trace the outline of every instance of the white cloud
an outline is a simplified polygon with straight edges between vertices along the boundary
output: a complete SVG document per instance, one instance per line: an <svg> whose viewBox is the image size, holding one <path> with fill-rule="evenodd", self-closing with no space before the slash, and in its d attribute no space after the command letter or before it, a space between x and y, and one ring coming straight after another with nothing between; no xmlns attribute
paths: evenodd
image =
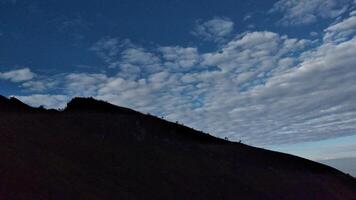
<svg viewBox="0 0 356 200"><path fill-rule="evenodd" d="M197 64L198 64L200 58L197 48L189 47L186 48L178 46L174 46L176 47L163 47L159 48L159 49L163 55L163 59L164 58L166 62L165 64L166 66L175 67L189 68L193 67Z"/></svg>
<svg viewBox="0 0 356 200"><path fill-rule="evenodd" d="M14 82L21 82L30 80L34 78L35 76L35 74L28 68L22 68L24 69L20 69L4 72L0 72L0 79L8 80Z"/></svg>
<svg viewBox="0 0 356 200"><path fill-rule="evenodd" d="M108 68L113 68L117 67L117 63L115 62L117 59L118 55L120 51L121 44L119 39L118 38L104 37L93 45L90 49L90 50L95 52L100 57L104 60L105 63L109 64Z"/></svg>
<svg viewBox="0 0 356 200"><path fill-rule="evenodd" d="M96 52L98 56L102 58L108 68L119 68L121 76L128 77L133 79L137 79L141 73L153 73L159 71L161 68L161 60L155 53L151 52L144 48L133 44L130 40L119 40L118 38L104 37L92 46L89 50Z"/></svg>
<svg viewBox="0 0 356 200"><path fill-rule="evenodd" d="M22 84L22 87L26 88L32 91L42 91L48 88L45 82L43 81L27 81Z"/></svg>
<svg viewBox="0 0 356 200"><path fill-rule="evenodd" d="M294 69L279 75L271 77L264 85L260 85L254 88L246 94L249 99L254 100L258 107L253 107L248 111L250 120L254 120L255 125L247 128L252 131L249 133L260 136L263 135L267 136L265 142L275 142L286 143L290 142L314 140L339 136L337 135L353 134L356 128L353 124L355 123L354 117L356 116L355 107L353 103L356 97L355 95L356 89L355 85L356 75L353 71L356 60L353 55L356 50L356 40L354 39L337 45L325 44L310 53L308 57ZM237 109L236 114L239 115L243 114L247 111Z"/></svg>
<svg viewBox="0 0 356 200"><path fill-rule="evenodd" d="M275 3L273 7L270 11L270 13L275 13L279 12L283 14L283 16L279 23L286 26L293 25L299 25L310 24L316 22L319 18L328 19L335 18L346 12L348 7L351 0L280 0Z"/></svg>
<svg viewBox="0 0 356 200"><path fill-rule="evenodd" d="M350 17L345 19L342 21L331 26L326 29L325 30L326 33L324 37L324 41L325 40L344 41L345 40L350 36L354 35L356 32L356 16L351 15Z"/></svg>
<svg viewBox="0 0 356 200"><path fill-rule="evenodd" d="M65 88L62 95L69 96L80 95L97 97L119 105L133 108L142 111L164 116L173 121L180 121L190 126L207 131L221 137L228 137L233 140L239 140L256 145L265 145L317 140L354 134L356 130L356 86L355 55L356 49L356 39L353 32L342 40L325 39L317 46L309 40L292 38L269 31L255 31L239 35L219 47L216 51L201 53L194 47L169 46L150 50L132 45L122 47L120 42L113 40L109 43L108 52L103 58L106 63L106 55L113 55L111 62L118 62L117 74L109 75L102 73L93 74L83 73L66 74L61 84ZM325 30L325 34L344 32L350 17L332 25Z"/></svg>
<svg viewBox="0 0 356 200"><path fill-rule="evenodd" d="M227 18L222 18L216 17L212 19L204 22L198 21L196 22L196 26L192 33L192 34L205 40L211 41L218 42L224 41L226 36L228 36L233 31L234 27L234 22Z"/></svg>
<svg viewBox="0 0 356 200"><path fill-rule="evenodd" d="M76 73L72 73L64 76L66 77L62 78L64 79L65 83L65 89L70 95L89 96L95 96L97 93L97 91L108 78L105 74L96 74Z"/></svg>
<svg viewBox="0 0 356 200"><path fill-rule="evenodd" d="M66 106L66 102L70 100L68 96L64 95L56 95L38 94L32 94L34 95L26 96L14 96L19 99L25 103L31 105L35 107L43 106L47 108L63 108Z"/></svg>
<svg viewBox="0 0 356 200"><path fill-rule="evenodd" d="M269 76L286 67L287 66L278 64L285 64L287 60L293 63L294 57L289 57L288 53L297 51L307 46L310 41L304 40L290 39L285 36L281 36L275 33L266 31L262 32L249 32L239 36L226 44L222 49L217 52L209 53L203 55L204 58L203 65L210 65L217 66L225 72L233 73L235 75L245 72L250 72L250 78L255 78L258 76ZM279 61L283 58L285 63Z"/></svg>
<svg viewBox="0 0 356 200"><path fill-rule="evenodd" d="M137 76L143 73L146 74L149 74L160 71L162 67L161 65L161 61L159 57L153 53L148 51L145 48L133 46L126 49L121 52L120 59L120 68L121 72L125 77L138 78L140 78Z"/></svg>

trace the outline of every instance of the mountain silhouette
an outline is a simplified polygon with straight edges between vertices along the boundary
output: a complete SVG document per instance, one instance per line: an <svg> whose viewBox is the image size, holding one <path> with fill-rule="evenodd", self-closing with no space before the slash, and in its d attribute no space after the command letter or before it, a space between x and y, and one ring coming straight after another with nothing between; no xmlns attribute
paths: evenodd
<svg viewBox="0 0 356 200"><path fill-rule="evenodd" d="M354 178L328 166L294 156L253 147L240 143L227 141L196 130L149 115L90 98L75 98L69 102L64 110L50 110L30 107L15 98L0 97L0 199L23 200L57 200L72 199L95 200L140 199L269 199L338 199L343 200L356 199L356 182Z"/></svg>
<svg viewBox="0 0 356 200"><path fill-rule="evenodd" d="M25 104L16 98L14 97L10 97L12 98L8 99L5 97L0 95L0 111L3 112L7 112L24 111L33 111L37 110Z"/></svg>

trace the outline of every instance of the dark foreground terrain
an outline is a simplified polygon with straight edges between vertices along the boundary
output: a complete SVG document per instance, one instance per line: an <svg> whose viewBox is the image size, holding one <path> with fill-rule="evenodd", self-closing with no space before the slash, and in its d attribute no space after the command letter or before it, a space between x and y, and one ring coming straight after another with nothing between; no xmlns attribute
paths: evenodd
<svg viewBox="0 0 356 200"><path fill-rule="evenodd" d="M321 199L338 199L343 200L356 199L356 183L353 178L330 167L307 160L289 155L256 148L242 144L225 141L177 124L168 122L155 117L142 114L134 111L91 99L76 98L70 102L65 110L61 111L32 108L15 99L8 99L0 96L0 200L65 200L72 199L95 200L142 199L193 199L274 199Z"/></svg>

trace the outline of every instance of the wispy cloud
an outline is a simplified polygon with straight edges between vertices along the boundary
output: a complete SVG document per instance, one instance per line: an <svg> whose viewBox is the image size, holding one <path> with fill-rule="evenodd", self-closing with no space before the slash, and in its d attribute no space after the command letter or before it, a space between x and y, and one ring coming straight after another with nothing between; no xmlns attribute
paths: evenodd
<svg viewBox="0 0 356 200"><path fill-rule="evenodd" d="M278 23L285 26L296 25L303 25L308 24L315 23L319 18L330 19L337 17L344 13L348 9L348 5L350 5L351 0L280 0L273 5L273 8L268 12L273 13L282 13L282 17Z"/></svg>
<svg viewBox="0 0 356 200"><path fill-rule="evenodd" d="M109 65L110 68L114 68L117 67L117 63L116 62L118 58L118 55L120 51L121 47L120 40L117 38L108 37L104 37L94 44L90 49L90 50L94 52L103 59L106 64L110 64Z"/></svg>
<svg viewBox="0 0 356 200"><path fill-rule="evenodd" d="M326 29L325 30L326 33L324 37L324 40L339 41L347 40L350 36L352 37L356 32L356 13L351 13L349 18L347 18L338 23L331 26Z"/></svg>
<svg viewBox="0 0 356 200"><path fill-rule="evenodd" d="M21 82L30 80L34 78L35 77L35 73L34 73L28 68L21 68L23 69L18 69L4 72L0 72L0 79L9 80L13 82Z"/></svg>
<svg viewBox="0 0 356 200"><path fill-rule="evenodd" d="M216 17L212 19L207 21L203 21L199 20L196 22L196 26L194 30L193 29L192 34L205 40L217 42L221 42L225 40L225 37L229 35L233 31L234 27L234 22L227 18L225 18Z"/></svg>

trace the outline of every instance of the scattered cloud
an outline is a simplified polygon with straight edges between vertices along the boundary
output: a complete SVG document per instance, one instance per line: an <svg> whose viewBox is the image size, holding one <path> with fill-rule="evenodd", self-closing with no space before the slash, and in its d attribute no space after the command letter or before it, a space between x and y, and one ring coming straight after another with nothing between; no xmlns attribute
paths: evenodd
<svg viewBox="0 0 356 200"><path fill-rule="evenodd" d="M93 45L90 49L95 52L98 56L102 58L107 65L108 68L117 68L121 71L121 75L130 76L133 78L137 78L140 73L150 73L158 71L161 68L160 63L160 58L153 53L149 51L142 47L135 45L129 40L121 40L118 38L104 37Z"/></svg>
<svg viewBox="0 0 356 200"><path fill-rule="evenodd" d="M326 33L324 37L324 40L343 41L348 39L349 37L354 35L356 32L356 15L350 15L350 17L345 19L340 22L333 25L329 27L325 30Z"/></svg>
<svg viewBox="0 0 356 200"><path fill-rule="evenodd" d="M148 112L161 116L166 116L169 120L182 122L188 125L214 134L220 137L228 137L232 140L241 140L249 144L260 145L282 144L325 139L354 134L356 129L356 104L356 73L354 69L356 45L355 33L346 31L353 26L353 16L351 15L342 20L339 20L324 30L324 39L316 44L309 40L293 38L270 31L257 31L240 34L220 45L214 51L202 53L195 47L167 46L148 49L135 45L128 41L109 37L99 40L91 49L101 57L104 63L116 70L116 74L96 73L71 73L62 75L58 84L63 88L60 98L55 96L27 96L26 102L39 103L49 99L49 105L61 105L62 101L72 96L93 96L123 106L127 106L144 112Z"/></svg>
<svg viewBox="0 0 356 200"><path fill-rule="evenodd" d="M273 7L269 12L272 13L282 13L282 17L278 23L285 26L296 25L303 25L315 23L320 18L326 19L330 19L335 18L347 11L350 0L280 0L275 3Z"/></svg>
<svg viewBox="0 0 356 200"><path fill-rule="evenodd" d="M87 96L96 96L96 92L100 87L101 89L101 84L105 83L105 81L109 78L104 74L97 74L77 73L70 73L72 74L65 75L63 78L65 82L65 85L64 90L68 91L69 96L70 95Z"/></svg>
<svg viewBox="0 0 356 200"><path fill-rule="evenodd" d="M139 75L146 74L151 74L159 71L162 69L161 62L160 58L153 52L148 51L144 48L136 46L130 46L123 50L120 54L120 61L118 62L121 73L123 75L132 79L136 79L142 77Z"/></svg>
<svg viewBox="0 0 356 200"><path fill-rule="evenodd" d="M163 53L163 57L166 61L165 65L172 67L176 67L189 68L196 66L197 63L198 65L199 59L199 54L197 48L191 47L183 48L185 47L176 46L174 47L163 47L159 48L159 51Z"/></svg>
<svg viewBox="0 0 356 200"><path fill-rule="evenodd" d="M23 87L30 90L31 91L43 91L48 88L45 82L43 81L27 81L22 84L22 88Z"/></svg>
<svg viewBox="0 0 356 200"><path fill-rule="evenodd" d="M316 32L312 31L312 33L311 31L309 35L312 37L317 37L319 34Z"/></svg>
<svg viewBox="0 0 356 200"><path fill-rule="evenodd" d="M234 28L234 22L227 18L225 18L216 17L212 19L207 21L203 21L199 20L196 22L196 26L192 33L194 35L208 41L220 42L225 41L225 37L229 35L230 35Z"/></svg>
<svg viewBox="0 0 356 200"><path fill-rule="evenodd" d="M31 105L35 107L43 106L46 108L63 108L66 106L66 102L70 100L68 96L64 95L56 95L38 94L32 94L34 95L26 96L14 96L27 104Z"/></svg>
<svg viewBox="0 0 356 200"><path fill-rule="evenodd" d="M118 55L122 46L121 45L120 40L117 38L108 37L104 37L94 44L90 49L91 51L95 52L98 56L102 58L106 64L109 64L109 68L113 68L117 67L118 64L115 62L118 58Z"/></svg>
<svg viewBox="0 0 356 200"><path fill-rule="evenodd" d="M248 14L244 16L243 21L247 21L251 19L252 18L252 14Z"/></svg>
<svg viewBox="0 0 356 200"><path fill-rule="evenodd" d="M28 68L22 68L24 69L20 69L4 72L0 72L0 79L8 80L14 82L21 82L30 80L34 78L35 77L35 73L31 72L32 71Z"/></svg>

